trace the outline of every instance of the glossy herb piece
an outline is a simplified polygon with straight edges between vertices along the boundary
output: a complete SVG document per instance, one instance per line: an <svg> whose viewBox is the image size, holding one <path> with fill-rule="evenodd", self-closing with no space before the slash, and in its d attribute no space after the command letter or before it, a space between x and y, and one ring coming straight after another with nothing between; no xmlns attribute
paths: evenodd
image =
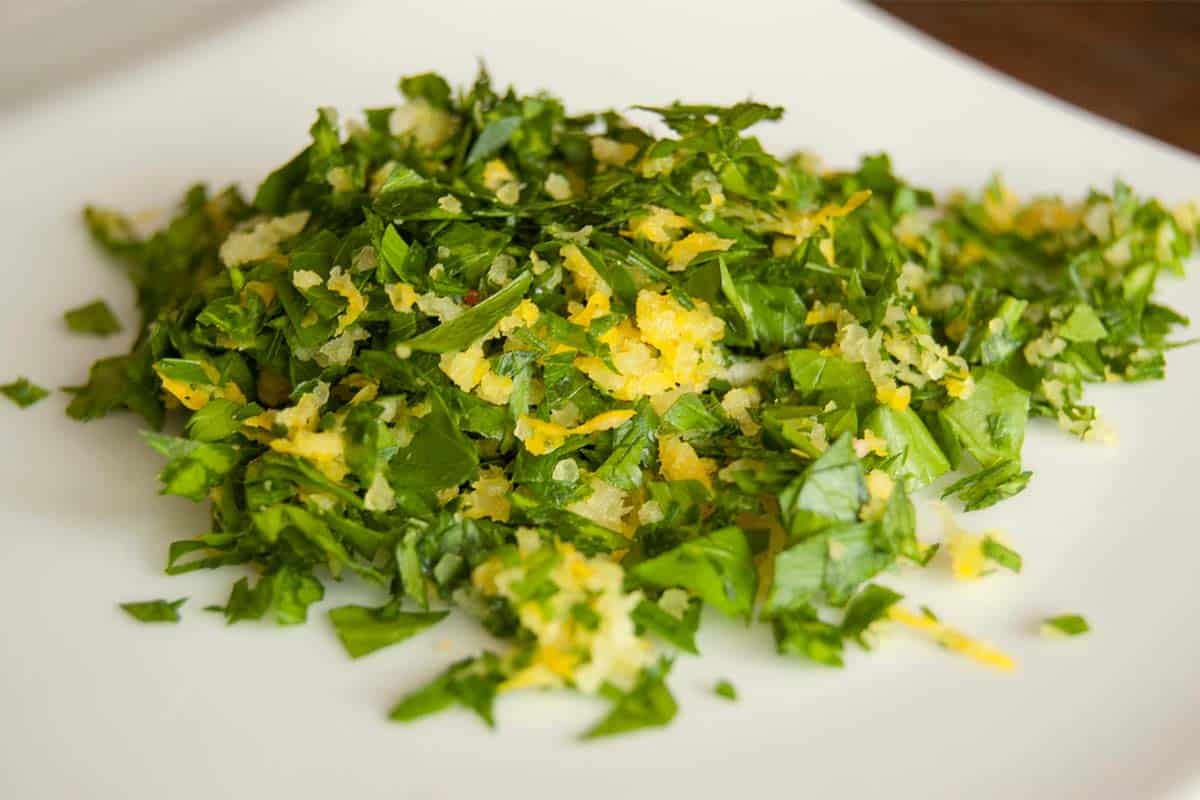
<svg viewBox="0 0 1200 800"><path fill-rule="evenodd" d="M1032 477L1032 471L1022 471L1020 463L1014 460L999 460L991 466L979 470L956 481L944 489L941 496L944 498L954 496L963 502L965 510L970 511L987 507L1016 494L1024 489Z"/></svg>
<svg viewBox="0 0 1200 800"><path fill-rule="evenodd" d="M455 705L460 705L471 710L481 718L489 728L495 726L493 707L497 689L503 678L498 658L489 652L477 657L465 659L456 663L428 684L404 697L390 710L389 717L392 721L407 722L442 711Z"/></svg>
<svg viewBox="0 0 1200 800"><path fill-rule="evenodd" d="M85 305L69 310L63 314L68 327L72 332L102 336L106 336L119 332L122 328L120 323L111 309L105 301L98 299Z"/></svg>
<svg viewBox="0 0 1200 800"><path fill-rule="evenodd" d="M1041 628L1043 635L1050 636L1064 636L1071 637L1083 635L1091 631L1091 627L1084 617L1076 614L1064 614L1043 620Z"/></svg>
<svg viewBox="0 0 1200 800"><path fill-rule="evenodd" d="M610 712L598 723L583 734L582 739L593 739L627 733L648 728L665 726L673 720L677 711L677 703L664 682L671 667L670 661L662 660L653 668L646 671L636 685L629 692L622 692L612 687L606 687L602 693L613 703Z"/></svg>
<svg viewBox="0 0 1200 800"><path fill-rule="evenodd" d="M532 275L526 274L511 283L499 292L454 319L442 323L431 330L405 341L399 345L413 351L440 353L463 349L486 334L518 305L531 283Z"/></svg>
<svg viewBox="0 0 1200 800"><path fill-rule="evenodd" d="M1024 439L1025 422L1029 412L1029 394L993 369L976 373L974 390L968 398L958 398L941 412L950 429L964 448L985 467L990 467L1001 461L1019 461Z"/></svg>
<svg viewBox="0 0 1200 800"><path fill-rule="evenodd" d="M772 613L793 610L807 611L813 601L820 598L835 606L844 606L858 586L895 562L896 555L889 546L881 522L864 522L838 525L811 537L781 552L775 559L775 575L767 601L768 611Z"/></svg>
<svg viewBox="0 0 1200 800"><path fill-rule="evenodd" d="M449 612L444 611L430 612L403 612L392 606L373 608L354 605L348 605L329 610L329 616L338 637L351 658L358 658L410 638L445 618Z"/></svg>
<svg viewBox="0 0 1200 800"><path fill-rule="evenodd" d="M631 572L632 578L660 588L678 587L686 589L717 609L730 616L748 616L751 612L757 578L750 550L744 532L735 527L727 527L690 540L659 556L636 565Z"/></svg>
<svg viewBox="0 0 1200 800"><path fill-rule="evenodd" d="M889 464L889 469L895 477L913 486L919 487L931 483L950 469L949 461L920 417L910 408L898 410L889 406L879 406L864 420L864 426L885 439L888 454L896 456Z"/></svg>
<svg viewBox="0 0 1200 800"><path fill-rule="evenodd" d="M27 378L21 377L14 381L0 386L0 392L21 408L28 408L48 396L49 392L45 389L31 382Z"/></svg>
<svg viewBox="0 0 1200 800"><path fill-rule="evenodd" d="M1021 571L1023 562L1020 554L989 536L985 536L981 545L983 554L987 559L1016 574Z"/></svg>
<svg viewBox="0 0 1200 800"><path fill-rule="evenodd" d="M872 583L864 586L848 605L841 624L842 635L846 638L852 639L865 649L867 645L864 635L873 623L886 618L890 608L903 599L902 595L884 586Z"/></svg>
<svg viewBox="0 0 1200 800"><path fill-rule="evenodd" d="M850 434L844 434L780 494L779 498L783 520L790 535L797 539L805 538L837 523L855 521L867 495L863 467L852 450Z"/></svg>
<svg viewBox="0 0 1200 800"><path fill-rule="evenodd" d="M225 606L215 606L208 609L223 614L228 625L243 621L263 619L273 608L276 622L280 625L300 624L306 622L308 607L324 598L324 586L310 572L284 565L267 574L261 575L252 586L247 578L241 578L235 583Z"/></svg>
<svg viewBox="0 0 1200 800"><path fill-rule="evenodd" d="M772 618L777 650L780 654L801 656L821 665L835 667L843 667L843 637L838 627L821 620L812 606L800 606L777 612Z"/></svg>
<svg viewBox="0 0 1200 800"><path fill-rule="evenodd" d="M208 443L143 431L143 437L150 446L169 460L159 476L162 486L161 493L181 496L196 501L203 500L210 489L221 484L225 477L241 460L241 450L236 444Z"/></svg>
<svg viewBox="0 0 1200 800"><path fill-rule="evenodd" d="M679 649L692 654L699 654L694 638L699 627L702 603L694 599L688 602L687 609L682 617L678 617L661 607L658 603L647 600L640 602L631 614L632 620L640 627L658 636Z"/></svg>
<svg viewBox="0 0 1200 800"><path fill-rule="evenodd" d="M132 602L120 604L120 608L138 621L150 623L177 623L180 619L179 608L186 602L187 598L181 598L173 601L169 601L160 599L149 601Z"/></svg>

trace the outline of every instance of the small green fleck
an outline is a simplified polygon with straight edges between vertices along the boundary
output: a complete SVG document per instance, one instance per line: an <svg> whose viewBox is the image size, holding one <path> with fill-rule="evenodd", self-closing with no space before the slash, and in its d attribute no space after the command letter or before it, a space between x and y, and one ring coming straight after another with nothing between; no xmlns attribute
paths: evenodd
<svg viewBox="0 0 1200 800"><path fill-rule="evenodd" d="M1070 637L1079 636L1090 632L1091 628L1085 618L1077 614L1064 614L1043 620L1041 630L1043 635L1051 637L1065 636Z"/></svg>
<svg viewBox="0 0 1200 800"><path fill-rule="evenodd" d="M738 697L737 691L733 684L727 680L723 679L718 681L714 688L714 693L723 698L730 701L737 701Z"/></svg>
<svg viewBox="0 0 1200 800"><path fill-rule="evenodd" d="M119 332L122 328L120 323L111 309L104 300L98 299L84 305L64 312L64 318L69 329L76 333L87 334L99 336L107 336Z"/></svg>
<svg viewBox="0 0 1200 800"><path fill-rule="evenodd" d="M10 383L0 386L0 392L22 408L26 408L38 402L48 396L49 392L45 389L31 382L27 378L22 377Z"/></svg>
<svg viewBox="0 0 1200 800"><path fill-rule="evenodd" d="M987 559L1012 572L1019 573L1022 568L1022 557L1017 552L988 536L982 541L982 552Z"/></svg>
<svg viewBox="0 0 1200 800"><path fill-rule="evenodd" d="M173 601L158 599L150 601L132 602L120 604L120 608L139 621L149 623L177 623L180 619L178 609L186 602L187 598L181 598Z"/></svg>

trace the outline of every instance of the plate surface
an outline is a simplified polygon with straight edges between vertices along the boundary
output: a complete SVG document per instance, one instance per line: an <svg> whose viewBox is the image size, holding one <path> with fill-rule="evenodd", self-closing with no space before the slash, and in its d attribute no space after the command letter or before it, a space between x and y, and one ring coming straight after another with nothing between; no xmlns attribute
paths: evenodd
<svg viewBox="0 0 1200 800"><path fill-rule="evenodd" d="M954 586L941 572L900 581L914 600L1015 655L1022 670L1001 676L899 634L839 672L811 668L773 656L768 630L707 620L699 659L679 659L672 680L682 711L668 730L582 746L572 737L602 711L588 699L543 695L510 696L500 702L498 734L457 712L407 727L388 724L383 712L399 694L485 643L471 625L457 620L357 664L346 660L320 612L304 627L224 626L200 607L224 599L230 572L168 579L161 571L169 541L204 531L206 513L181 499L156 497L157 457L139 442L129 417L78 425L62 416L62 395L24 413L0 407L0 616L0 797L29 798L403 797L729 798L753 788L809 796L1129 798L1187 794L1198 764L1200 635L1195 460L1199 447L1200 349L1172 352L1167 383L1094 389L1091 396L1122 435L1118 449L1083 445L1041 424L1028 436L1026 460L1037 475L1024 495L966 519L972 529L1003 526L1026 558L1025 574ZM504 6L443 0L403 9L396 3L296 5L257 18L239 29L0 120L0 276L0 377L26 375L48 386L80 383L90 360L120 349L124 342L71 338L60 325L61 310L102 295L131 320L133 301L121 275L87 244L77 212L89 200L128 209L165 208L192 179L251 184L302 145L316 104L344 110L392 103L397 76L433 68L465 82L483 56L498 81L560 93L574 110L638 102L765 100L786 106L786 120L757 131L770 148L813 150L835 166L887 148L901 173L938 190L980 185L996 167L1023 193L1060 192L1075 197L1118 176L1173 203L1200 193L1200 160L1023 89L856 6L822 2L642 3L613 0L581 6L528 0ZM181 626L141 627L115 609L119 600L191 596ZM1038 619L1071 610L1087 614L1096 632L1078 641L1046 641L1035 635ZM1165 285L1165 299L1200 318L1200 280ZM735 682L743 699L732 705L710 692L723 676ZM331 591L326 605L359 596L348 585Z"/></svg>

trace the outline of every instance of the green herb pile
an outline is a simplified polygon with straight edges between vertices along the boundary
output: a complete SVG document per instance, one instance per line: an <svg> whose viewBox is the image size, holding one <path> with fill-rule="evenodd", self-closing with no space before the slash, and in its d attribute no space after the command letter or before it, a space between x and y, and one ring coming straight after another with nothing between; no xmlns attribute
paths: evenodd
<svg viewBox="0 0 1200 800"><path fill-rule="evenodd" d="M182 435L145 434L164 459L163 492L210 503L211 531L170 546L168 573L250 564L257 577L238 580L221 611L230 623L258 618L301 624L331 578L373 584L391 597L382 607L344 606L328 612L339 639L353 658L404 640L444 619L451 605L475 617L496 639L494 650L462 662L398 702L391 717L403 721L462 704L491 724L496 693L523 687L562 687L611 699L611 712L586 735L602 736L669 722L677 708L664 680L676 653L693 653L702 609L768 624L782 655L840 667L847 640L867 648L884 618L915 628L955 651L1004 668L1009 660L925 614L904 610L898 594L873 581L884 571L928 564L937 545L918 540L912 492L931 483L970 511L1018 494L1032 477L1020 457L1028 419L1045 416L1082 440L1109 437L1082 390L1087 382L1161 379L1170 332L1187 321L1151 298L1160 273L1181 274L1198 232L1195 206L1170 211L1121 184L1071 205L1048 197L1021 203L996 179L975 196L935 197L895 177L886 155L866 157L856 171L823 172L809 156L772 156L745 130L782 112L759 103L649 107L661 137L612 112L571 117L555 97L495 91L486 74L458 94L437 74L402 79L403 103L342 126L333 110L319 110L307 148L266 177L252 197L191 187L170 224L148 236L117 212L89 207L85 217L96 242L126 265L143 318L131 353L98 361L68 407L82 421L128 408L158 432L170 415L182 418ZM946 543L959 578L1022 565L1001 537L955 531ZM71 328L105 334L119 327L105 306L72 311ZM127 604L139 619L173 621L181 601ZM17 383L3 390L21 403L33 390Z"/></svg>

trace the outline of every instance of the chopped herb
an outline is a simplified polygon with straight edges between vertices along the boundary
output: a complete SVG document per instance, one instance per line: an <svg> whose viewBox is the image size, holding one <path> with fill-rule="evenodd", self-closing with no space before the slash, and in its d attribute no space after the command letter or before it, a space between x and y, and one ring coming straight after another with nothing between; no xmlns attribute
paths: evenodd
<svg viewBox="0 0 1200 800"><path fill-rule="evenodd" d="M729 526L683 543L669 552L635 566L631 572L633 578L660 587L679 587L687 589L717 609L731 616L747 616L751 611L756 580L756 574L752 564L750 551L743 530Z"/></svg>
<svg viewBox="0 0 1200 800"><path fill-rule="evenodd" d="M970 511L987 507L1022 491L1032 477L1032 471L1022 471L1019 461L1005 459L958 480L942 491L942 498L953 496L963 501L965 510Z"/></svg>
<svg viewBox="0 0 1200 800"><path fill-rule="evenodd" d="M843 667L843 639L841 629L821 620L810 605L786 610L776 614L773 621L777 650L780 654L798 655L825 666Z"/></svg>
<svg viewBox="0 0 1200 800"><path fill-rule="evenodd" d="M626 733L651 727L665 726L672 721L677 711L677 704L663 680L670 669L670 662L662 661L655 667L646 671L636 685L630 691L624 692L608 686L603 693L612 701L612 708L607 716L582 735L585 740Z"/></svg>
<svg viewBox="0 0 1200 800"><path fill-rule="evenodd" d="M1041 628L1043 635L1052 636L1062 636L1073 637L1088 633L1091 629L1089 624L1084 617L1076 614L1064 614L1043 620Z"/></svg>
<svg viewBox="0 0 1200 800"><path fill-rule="evenodd" d="M469 709L475 713L490 727L494 727L493 703L502 677L498 659L494 654L485 653L478 657L466 659L456 663L427 685L409 694L393 707L389 715L393 721L408 722L449 708L457 704Z"/></svg>
<svg viewBox="0 0 1200 800"><path fill-rule="evenodd" d="M173 601L160 599L149 601L123 603L119 606L132 617L142 622L153 623L174 623L180 621L179 608L186 602L187 598L181 598Z"/></svg>
<svg viewBox="0 0 1200 800"><path fill-rule="evenodd" d="M694 640L699 626L702 603L697 600L690 600L684 613L678 617L663 608L659 603L642 600L630 615L638 626L661 637L671 644L688 653L697 654L698 650Z"/></svg>
<svg viewBox="0 0 1200 800"><path fill-rule="evenodd" d="M349 605L329 610L329 615L338 636L351 658L358 658L390 645L403 641L444 619L448 611L415 613L399 611L393 607L369 608L353 605Z"/></svg>
<svg viewBox="0 0 1200 800"><path fill-rule="evenodd" d="M732 683L727 680L723 679L718 681L713 690L716 695L730 701L736 701L738 698L738 692Z"/></svg>
<svg viewBox="0 0 1200 800"><path fill-rule="evenodd" d="M73 332L101 336L111 335L120 331L121 326L115 315L105 301L99 299L85 305L70 310L64 313L64 318L69 329Z"/></svg>
<svg viewBox="0 0 1200 800"><path fill-rule="evenodd" d="M26 408L33 405L48 396L49 392L45 389L31 382L27 378L22 377L10 383L0 386L0 393L2 393L21 408Z"/></svg>
<svg viewBox="0 0 1200 800"><path fill-rule="evenodd" d="M982 542L982 551L985 558L1015 573L1019 573L1022 568L1022 559L1020 554L989 536L985 536Z"/></svg>
<svg viewBox="0 0 1200 800"><path fill-rule="evenodd" d="M359 124L343 125L331 108L318 109L303 150L285 154L252 194L191 186L163 228L145 235L120 212L89 206L82 219L99 247L124 265L140 311L132 350L97 361L71 393L68 415L86 421L127 409L146 421L145 442L164 457L162 492L209 504L212 527L169 546L169 575L239 564L253 576L237 580L219 611L228 622L303 623L331 579L383 593L378 607L350 604L329 611L334 631L352 658L407 639L461 608L498 640L497 650L458 663L396 704L391 717L402 722L461 705L491 724L499 688L569 689L611 700L612 710L588 738L666 724L676 714L662 651L694 652L705 605L754 625L756 607L782 655L841 667L847 640L867 647L874 622L888 617L981 662L1010 668L1012 661L931 617L902 609L899 594L873 583L881 573L924 568L938 548L918 542L913 492L953 472L944 493L974 510L1021 493L1034 477L1021 458L1029 419L1043 416L1085 441L1112 438L1083 394L1090 383L1160 379L1184 317L1154 299L1160 275L1180 274L1196 243L1195 208L1172 211L1120 183L1076 201L1017 198L998 177L978 191L944 199L895 175L885 154L837 171L769 153L748 129L783 112L763 103L647 107L672 132L661 137L612 111L578 115L553 96L503 89L484 73L460 91L432 72L401 79L396 106L369 109ZM974 578L988 562L1018 572L1021 556L991 536L963 534L945 542L962 575ZM119 326L100 301L68 313L71 329L107 334ZM3 389L21 405L45 394L23 380Z"/></svg>
<svg viewBox="0 0 1200 800"><path fill-rule="evenodd" d="M863 636L873 623L886 618L891 607L901 600L903 596L886 587L876 584L867 584L851 601L847 608L841 626L843 636L857 641L863 648L867 646Z"/></svg>

